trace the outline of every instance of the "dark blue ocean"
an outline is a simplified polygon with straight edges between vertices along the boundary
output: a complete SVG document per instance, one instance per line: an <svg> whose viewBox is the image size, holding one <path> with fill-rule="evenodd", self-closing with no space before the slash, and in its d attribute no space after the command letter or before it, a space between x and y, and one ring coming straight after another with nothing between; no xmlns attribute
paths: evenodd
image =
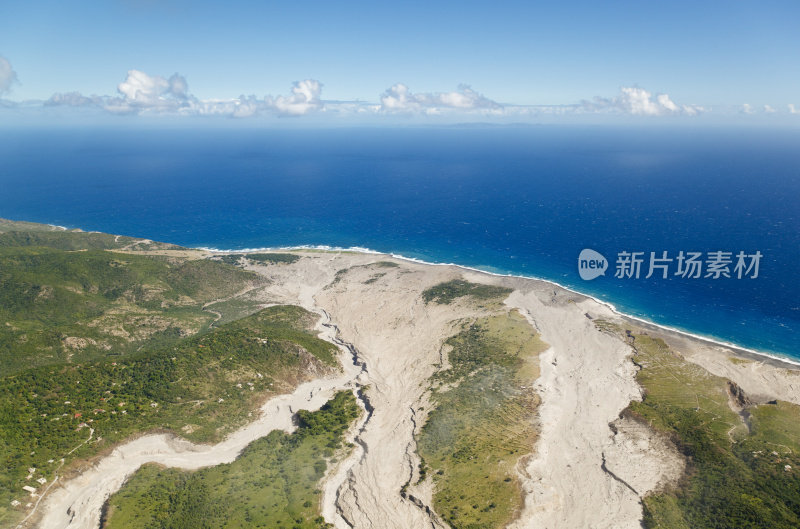
<svg viewBox="0 0 800 529"><path fill-rule="evenodd" d="M492 271L547 278L611 302L623 311L660 323L745 346L800 358L800 131L792 130L650 127L466 127L430 128L278 130L228 129L0 129L0 217L145 237L182 245L234 249L298 245L358 246L436 262L451 262ZM758 278L662 278L660 273L646 280L647 261L639 278L614 278L614 263L620 251L667 252L673 259L681 251L762 253ZM606 275L587 282L578 277L577 256L586 247L602 253L612 264Z"/></svg>

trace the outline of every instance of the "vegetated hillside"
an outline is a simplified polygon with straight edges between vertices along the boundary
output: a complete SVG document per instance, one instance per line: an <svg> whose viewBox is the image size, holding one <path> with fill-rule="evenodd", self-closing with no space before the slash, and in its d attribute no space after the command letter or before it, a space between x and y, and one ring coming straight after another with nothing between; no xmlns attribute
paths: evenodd
<svg viewBox="0 0 800 529"><path fill-rule="evenodd" d="M533 426L539 399L531 384L539 374L539 353L546 348L525 318L514 310L465 324L460 332L445 343L453 348L447 356L451 367L435 375L431 399L433 408L418 438L418 451L423 461L419 479L432 476L435 489L433 498L435 511L454 529L501 528L506 526L521 509L523 498L515 469L517 461L531 451L537 433Z"/></svg>
<svg viewBox="0 0 800 529"><path fill-rule="evenodd" d="M175 245L131 237L97 232L87 232L76 229L69 230L45 224L0 219L0 246L37 246L65 250L108 249L118 249L134 247L141 250L168 249L181 249Z"/></svg>
<svg viewBox="0 0 800 529"><path fill-rule="evenodd" d="M329 463L346 455L342 449L349 450L343 441L345 431L360 413L352 392L340 392L317 412L299 411L299 428L293 434L277 431L250 444L240 457L234 462L192 472L161 468L151 465L143 467L109 500L104 529L211 529L253 527L319 529L330 527L320 515L321 492L317 486Z"/></svg>
<svg viewBox="0 0 800 529"><path fill-rule="evenodd" d="M625 413L669 435L688 460L687 472L676 487L649 495L644 501L645 527L663 529L745 528L784 529L800 527L800 406L778 401L758 404L751 403L745 394L732 383L682 359L661 340L628 329L627 338L635 350L634 360L640 367L637 379L647 392L642 402L632 402ZM622 335L624 330L599 322L600 327Z"/></svg>
<svg viewBox="0 0 800 529"><path fill-rule="evenodd" d="M338 368L335 346L317 337L314 329L318 316L297 306L274 306L258 312L254 301L230 296L262 284L260 276L170 245L104 234L57 230L46 226L0 220L0 526L12 526L27 510L26 505L32 501L23 486L41 490L74 461L90 457L138 432L166 428L195 441L214 442L244 422L268 396L292 390L298 383ZM214 310L202 310L208 303Z"/></svg>
<svg viewBox="0 0 800 529"><path fill-rule="evenodd" d="M174 343L179 339L207 329L216 316L201 309L205 303L234 294L260 280L256 275L223 263L205 260L114 252L107 249L138 242L132 238L116 241L113 235L77 232L13 231L0 234L0 376L34 366L84 361L105 356L120 356L142 348ZM148 248L159 243L146 243Z"/></svg>
<svg viewBox="0 0 800 529"><path fill-rule="evenodd" d="M336 370L335 346L316 337L311 328L317 316L295 306L276 306L198 336L182 339L175 345L131 354L118 360L108 359L28 369L0 378L0 524L6 521L2 513L14 498L23 503L28 501L22 486L40 486L35 480L43 477L49 481L61 466L61 458L71 459L87 457L135 433L151 429L170 429L194 441L217 442L228 432L247 421L250 414L270 395L291 391L299 382Z"/></svg>

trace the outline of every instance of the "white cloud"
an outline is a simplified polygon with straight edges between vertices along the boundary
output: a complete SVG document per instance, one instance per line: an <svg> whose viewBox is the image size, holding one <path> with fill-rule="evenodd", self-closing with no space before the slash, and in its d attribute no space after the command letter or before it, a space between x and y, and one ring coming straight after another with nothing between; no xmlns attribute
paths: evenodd
<svg viewBox="0 0 800 529"><path fill-rule="evenodd" d="M117 88L119 93L129 102L136 102L144 104L152 104L157 101L159 97L168 92L169 88L169 83L165 78L158 76L151 76L138 70L129 70L125 81L119 84Z"/></svg>
<svg viewBox="0 0 800 529"><path fill-rule="evenodd" d="M319 81L311 79L307 79L302 81L294 83L291 90L292 94L289 97L281 96L274 98L268 95L265 99L267 106L273 108L281 115L296 116L304 115L309 113L323 109L324 105L320 98L322 85Z"/></svg>
<svg viewBox="0 0 800 529"><path fill-rule="evenodd" d="M0 95L9 91L11 87L17 80L17 75L11 66L10 62L4 57L0 55Z"/></svg>
<svg viewBox="0 0 800 529"><path fill-rule="evenodd" d="M776 111L772 106L768 105L764 105L763 110L766 113L771 114L776 112Z"/></svg>
<svg viewBox="0 0 800 529"><path fill-rule="evenodd" d="M747 103L743 103L740 108L740 112L744 114L754 114L755 112L751 105Z"/></svg>
<svg viewBox="0 0 800 529"><path fill-rule="evenodd" d="M637 87L622 87L618 96L611 98L596 97L591 101L582 101L582 109L586 112L614 112L639 116L690 115L696 115L703 111L703 108L695 105L679 105L672 100L668 94L659 94L654 96L650 91Z"/></svg>
<svg viewBox="0 0 800 529"><path fill-rule="evenodd" d="M671 100L668 95L660 95L654 100L649 92L643 89L634 87L622 87L621 94L617 99L617 103L625 111L634 115L657 115L674 112L677 107Z"/></svg>
<svg viewBox="0 0 800 529"><path fill-rule="evenodd" d="M381 97L381 109L387 111L418 111L421 107L414 99L406 85L399 83L387 89Z"/></svg>
<svg viewBox="0 0 800 529"><path fill-rule="evenodd" d="M793 104L788 104L788 109L790 114L800 114L800 109L796 109L795 105Z"/></svg>
<svg viewBox="0 0 800 529"><path fill-rule="evenodd" d="M188 85L185 78L177 73L172 75L169 79L159 76L152 76L138 70L129 70L126 79L116 87L122 98L109 98L105 106L106 110L117 113L162 112L175 112L186 106L188 102Z"/></svg>
<svg viewBox="0 0 800 529"><path fill-rule="evenodd" d="M384 112L419 113L436 114L449 110L473 111L477 110L490 111L498 111L502 109L501 105L483 96L467 85L460 85L457 91L441 93L414 93L404 84L398 83L386 90L380 97L381 104L380 110Z"/></svg>
<svg viewBox="0 0 800 529"><path fill-rule="evenodd" d="M658 104L662 108L668 111L673 113L680 112L680 107L673 102L667 94L659 94L656 99Z"/></svg>

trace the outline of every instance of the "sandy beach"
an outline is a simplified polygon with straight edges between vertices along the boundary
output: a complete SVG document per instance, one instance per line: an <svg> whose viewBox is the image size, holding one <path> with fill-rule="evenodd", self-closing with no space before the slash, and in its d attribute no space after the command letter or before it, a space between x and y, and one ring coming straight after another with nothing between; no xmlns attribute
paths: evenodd
<svg viewBox="0 0 800 529"><path fill-rule="evenodd" d="M415 437L424 422L428 401L428 380L446 359L444 343L459 322L486 315L486 309L472 303L425 304L420 296L424 289L455 278L514 289L503 305L520 311L550 347L540 355L540 378L529 381L542 398L536 423L539 438L517 465L524 496L524 507L512 528L640 528L642 496L680 478L685 463L672 444L650 430L619 416L631 401L642 399L630 346L621 339L597 329L596 320L628 324L632 322L602 303L544 281L491 275L452 266L421 264L384 255L366 253L304 250L295 264L247 267L269 279L269 286L257 292L262 305L293 303L319 314L319 335L340 347L343 374L302 384L294 393L273 398L264 405L258 418L217 445L195 445L170 435L147 435L123 444L80 475L57 483L44 499L38 513L25 525L49 529L98 527L102 505L140 465L151 462L190 470L233 460L248 443L276 429L292 431L292 414L299 409L317 410L337 389L364 389L364 414L347 435L357 448L329 471L322 486L322 515L338 529L354 528L399 529L447 526L433 510L431 480L414 485L418 470ZM737 384L755 401L779 399L800 404L800 371L795 367L653 326L645 330L664 339L681 357ZM411 481L407 496L400 489ZM379 266L377 262L391 262L396 266Z"/></svg>

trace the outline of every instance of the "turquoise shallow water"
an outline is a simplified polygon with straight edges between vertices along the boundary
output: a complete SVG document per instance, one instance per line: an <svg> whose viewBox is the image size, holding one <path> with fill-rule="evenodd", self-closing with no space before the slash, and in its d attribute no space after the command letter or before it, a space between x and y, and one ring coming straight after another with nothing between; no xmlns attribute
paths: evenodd
<svg viewBox="0 0 800 529"><path fill-rule="evenodd" d="M151 238L185 245L231 249L302 245L359 246L435 262L451 262L497 272L543 277L611 302L623 311L660 323L757 349L800 358L800 282L797 275L800 252L800 131L770 130L538 127L454 127L422 129L248 130L3 130L0 135L0 216ZM616 258L621 251L678 255L679 251L728 252L762 253L758 279L736 277L719 279L675 277L675 260L667 280L658 273L646 280L647 261L639 279L613 277ZM590 282L580 279L576 259L583 248L596 249L612 263L609 273Z"/></svg>

